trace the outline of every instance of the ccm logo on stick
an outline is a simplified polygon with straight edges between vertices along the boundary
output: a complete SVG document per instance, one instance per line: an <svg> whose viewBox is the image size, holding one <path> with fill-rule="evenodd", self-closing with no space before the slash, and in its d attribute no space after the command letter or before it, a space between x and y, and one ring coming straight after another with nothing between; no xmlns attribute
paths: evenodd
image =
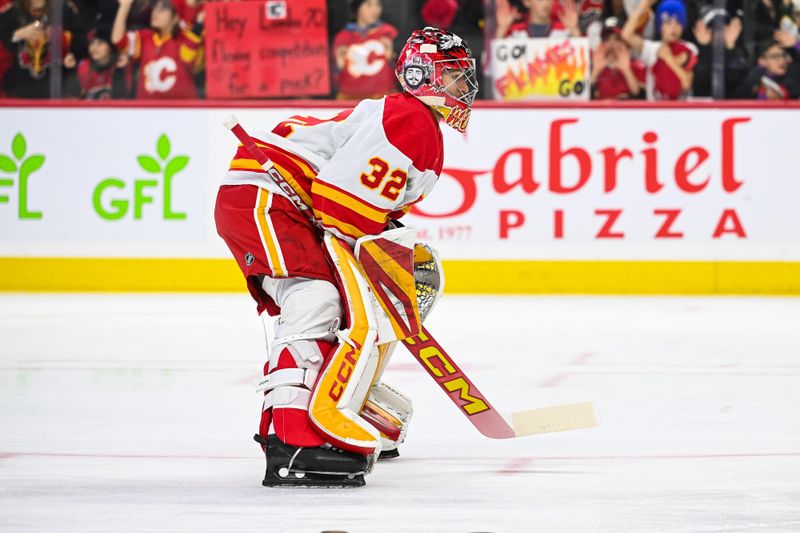
<svg viewBox="0 0 800 533"><path fill-rule="evenodd" d="M472 395L470 391L470 384L455 366L441 350L434 345L420 347L415 355L424 363L430 374L437 378L453 377L442 381L438 380L445 389L451 393L457 393L459 398L466 403L459 406L469 415L480 413L489 409L488 405L480 398ZM430 340L426 335L421 334L415 339L408 339L408 343L413 345L417 339L423 342Z"/></svg>

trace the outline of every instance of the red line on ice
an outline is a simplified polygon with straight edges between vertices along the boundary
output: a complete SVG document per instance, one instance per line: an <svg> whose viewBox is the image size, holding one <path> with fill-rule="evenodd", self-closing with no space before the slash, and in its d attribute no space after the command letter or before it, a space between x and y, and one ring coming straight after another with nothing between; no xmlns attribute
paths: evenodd
<svg viewBox="0 0 800 533"><path fill-rule="evenodd" d="M540 387L544 387L547 388L551 387L555 387L560 384L563 380L567 378L570 374L569 372L560 372L549 377L540 383Z"/></svg>
<svg viewBox="0 0 800 533"><path fill-rule="evenodd" d="M518 473L521 471L533 461L533 457L522 457L520 458L516 458L511 461L508 466L503 469L498 471L498 473L503 474L513 474Z"/></svg>
<svg viewBox="0 0 800 533"><path fill-rule="evenodd" d="M595 356L595 354L591 353L585 353L580 355L572 361L569 363L572 365L582 365L586 364L587 361Z"/></svg>

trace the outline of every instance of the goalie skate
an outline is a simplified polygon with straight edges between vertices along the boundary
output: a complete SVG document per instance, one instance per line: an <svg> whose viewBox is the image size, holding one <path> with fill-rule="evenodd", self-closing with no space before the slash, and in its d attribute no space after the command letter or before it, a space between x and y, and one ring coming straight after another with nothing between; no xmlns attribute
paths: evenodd
<svg viewBox="0 0 800 533"><path fill-rule="evenodd" d="M370 459L366 456L337 449L320 447L314 448L295 447L285 444L273 434L266 439L256 433L254 440L264 446L266 458L266 473L262 485L272 487L289 487L294 486L317 487L359 487L365 485L364 474L369 471Z"/></svg>

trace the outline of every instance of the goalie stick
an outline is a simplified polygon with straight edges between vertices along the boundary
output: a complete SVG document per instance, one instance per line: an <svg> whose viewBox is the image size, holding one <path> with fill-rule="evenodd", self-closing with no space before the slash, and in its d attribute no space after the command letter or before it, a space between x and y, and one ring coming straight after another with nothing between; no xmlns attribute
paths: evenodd
<svg viewBox="0 0 800 533"><path fill-rule="evenodd" d="M594 427L598 424L592 402L560 405L512 413L512 422L511 426L504 418L489 402L440 345L424 327L420 335L403 341L406 347L475 427L485 436L496 439L503 439L545 433Z"/></svg>
<svg viewBox="0 0 800 533"><path fill-rule="evenodd" d="M554 406L512 413L511 426L490 403L427 330L424 326L421 334L403 341L404 345L475 427L485 436L496 439L503 439L552 432L595 427L597 423L593 404L589 402ZM239 123L235 115L230 115L223 123L236 136L251 156L265 169L272 180L289 198L301 213L305 214L314 225L319 227L311 209L276 169L269 158Z"/></svg>

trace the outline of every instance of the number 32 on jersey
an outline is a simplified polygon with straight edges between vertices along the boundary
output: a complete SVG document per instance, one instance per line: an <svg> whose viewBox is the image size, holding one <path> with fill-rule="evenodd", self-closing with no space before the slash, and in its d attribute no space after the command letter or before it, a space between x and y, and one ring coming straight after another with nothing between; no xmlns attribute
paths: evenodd
<svg viewBox="0 0 800 533"><path fill-rule="evenodd" d="M368 162L371 166L369 173L362 173L360 176L360 183L370 190L378 190L379 194L390 201L396 201L401 190L405 187L408 177L407 172L399 168L394 169L390 169L390 165L384 160L377 156L371 158Z"/></svg>

